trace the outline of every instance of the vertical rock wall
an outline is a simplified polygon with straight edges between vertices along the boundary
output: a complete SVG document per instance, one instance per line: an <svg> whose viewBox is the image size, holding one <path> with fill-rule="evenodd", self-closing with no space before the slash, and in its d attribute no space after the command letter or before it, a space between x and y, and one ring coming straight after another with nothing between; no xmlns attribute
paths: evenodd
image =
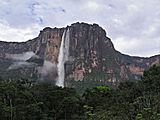
<svg viewBox="0 0 160 120"><path fill-rule="evenodd" d="M50 61L56 64L58 63L58 59L59 51L63 33L65 29L70 28L70 35L69 60L65 62L65 71L66 75L65 78L69 79L78 80L82 80L88 75L94 75L95 74L102 75L97 78L95 77L96 80L107 81L107 82L116 83L123 80L134 79L142 75L143 71L149 67L154 64L160 64L160 56L157 56L149 58L131 57L133 56L124 55L115 50L113 45L111 41L107 36L105 30L96 24L90 25L92 24L80 23L75 23L65 28L50 28L48 27L42 30L39 35L35 38L26 42L19 43L9 42L0 42L0 58L2 59L6 57L7 55L25 53L23 52L32 51L43 59ZM103 76L103 78L100 77Z"/></svg>

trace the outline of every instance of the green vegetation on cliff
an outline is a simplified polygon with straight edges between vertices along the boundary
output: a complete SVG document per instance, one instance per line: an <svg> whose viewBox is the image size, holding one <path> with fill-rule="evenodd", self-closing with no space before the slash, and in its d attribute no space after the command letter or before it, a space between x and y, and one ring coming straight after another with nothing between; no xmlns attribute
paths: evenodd
<svg viewBox="0 0 160 120"><path fill-rule="evenodd" d="M63 88L54 86L47 83L38 83L34 81L26 80L0 80L0 119L3 120L159 120L160 118L160 66L153 66L148 70L144 72L144 75L140 81L133 82L131 81L124 82L119 84L118 88L114 89L110 87L100 85L93 88L87 89L85 91L82 95L77 94L75 90L71 88Z"/></svg>

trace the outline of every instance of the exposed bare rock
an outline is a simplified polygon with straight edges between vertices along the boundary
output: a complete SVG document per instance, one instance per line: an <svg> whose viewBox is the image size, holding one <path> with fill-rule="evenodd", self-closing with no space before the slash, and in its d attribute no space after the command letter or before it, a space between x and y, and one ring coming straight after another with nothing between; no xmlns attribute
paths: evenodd
<svg viewBox="0 0 160 120"><path fill-rule="evenodd" d="M47 60L55 64L58 64L58 59L59 51L63 33L65 29L69 28L70 32L69 60L65 63L66 73L66 79L68 83L70 79L75 80L83 80L87 76L92 74L94 77L91 79L110 82L115 84L121 81L131 79L138 79L143 73L143 71L147 69L154 64L160 64L160 55L148 58L134 57L122 54L114 49L114 47L111 41L107 36L105 30L96 24L90 25L92 24L80 23L75 23L65 28L50 28L48 27L43 29L37 37L33 39L26 42L20 42L22 43L14 42L0 42L0 59L5 59L9 57L13 54L21 54L30 51L32 51L43 60ZM97 73L104 73L98 77L95 76L91 73Z"/></svg>

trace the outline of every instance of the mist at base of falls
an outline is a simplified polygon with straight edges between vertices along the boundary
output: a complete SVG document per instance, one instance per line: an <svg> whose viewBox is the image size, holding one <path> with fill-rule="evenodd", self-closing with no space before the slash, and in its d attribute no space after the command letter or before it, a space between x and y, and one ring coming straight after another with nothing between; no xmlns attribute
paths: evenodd
<svg viewBox="0 0 160 120"><path fill-rule="evenodd" d="M62 37L62 39L59 52L58 61L57 67L58 71L58 77L56 83L57 87L58 86L64 87L65 71L64 65L67 60L68 60L69 54L69 40L70 42L69 37L69 29L68 29L64 31Z"/></svg>

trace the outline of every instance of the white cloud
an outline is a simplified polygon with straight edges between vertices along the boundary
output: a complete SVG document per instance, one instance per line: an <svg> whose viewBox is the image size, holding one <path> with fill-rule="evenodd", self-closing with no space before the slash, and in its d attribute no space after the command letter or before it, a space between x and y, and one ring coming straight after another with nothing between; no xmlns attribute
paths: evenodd
<svg viewBox="0 0 160 120"><path fill-rule="evenodd" d="M42 27L39 26L34 24L29 27L21 28L16 28L9 26L9 24L5 21L0 21L0 40L3 41L15 41L19 42L26 41L30 39L32 39L36 36L38 35L39 31L36 30L38 30Z"/></svg>
<svg viewBox="0 0 160 120"><path fill-rule="evenodd" d="M29 39L33 38L37 36L40 29L47 26L56 27L63 27L74 22L81 21L79 22L97 23L104 28L105 28L109 36L115 44L115 48L120 51L131 55L135 55L148 56L156 54L160 51L160 46L157 47L157 39L159 42L160 22L160 0L99 0L40 0L24 0L26 1L18 0L5 0L0 3L0 40L7 41L25 41ZM138 48L135 50L134 48Z"/></svg>
<svg viewBox="0 0 160 120"><path fill-rule="evenodd" d="M148 39L144 37L143 39L143 37L138 39L139 38L134 39L136 38L121 37L117 37L119 38L116 38L114 42L113 42L116 49L121 50L119 51L123 51L123 53L128 54L130 54L136 56L152 56L156 54L158 53L156 52L160 52L160 51L158 51L160 47L160 37L158 38L150 38ZM155 42L150 42L153 41Z"/></svg>
<svg viewBox="0 0 160 120"><path fill-rule="evenodd" d="M29 59L34 56L35 56L35 52L34 54L32 51L28 51L30 52L26 52L21 54L10 54L8 57L11 59L19 61L25 61Z"/></svg>

